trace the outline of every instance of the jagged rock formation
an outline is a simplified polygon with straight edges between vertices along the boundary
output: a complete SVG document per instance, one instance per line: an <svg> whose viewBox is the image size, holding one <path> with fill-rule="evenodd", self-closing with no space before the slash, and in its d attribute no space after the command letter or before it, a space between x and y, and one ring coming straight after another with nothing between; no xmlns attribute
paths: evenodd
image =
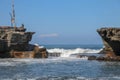
<svg viewBox="0 0 120 80"><path fill-rule="evenodd" d="M10 16L11 16L11 26L0 26L0 58L46 58L48 57L48 53L46 49L47 48L41 48L38 46L29 44L30 40L31 42L32 36L35 32L26 32L26 27L25 29L23 23L21 27L17 27L15 21L15 15L14 4L14 0L12 0L12 12Z"/></svg>
<svg viewBox="0 0 120 80"><path fill-rule="evenodd" d="M30 44L29 45L30 40L31 42L32 36L35 32L26 32L26 27L25 29L23 25L20 27L15 27L15 28L7 26L0 26L0 58L46 58L48 57L48 53L46 49L47 48L41 48L38 46Z"/></svg>
<svg viewBox="0 0 120 80"><path fill-rule="evenodd" d="M98 29L97 31L101 37L103 41L104 46L105 46L103 50L105 50L103 52L107 54L105 55L109 57L110 56L114 57L115 56L120 56L120 28L100 28L102 29Z"/></svg>

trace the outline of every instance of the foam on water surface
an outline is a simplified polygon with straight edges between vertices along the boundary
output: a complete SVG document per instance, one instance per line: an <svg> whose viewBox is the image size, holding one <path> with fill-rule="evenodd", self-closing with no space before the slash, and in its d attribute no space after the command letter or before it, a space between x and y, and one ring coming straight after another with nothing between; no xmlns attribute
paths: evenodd
<svg viewBox="0 0 120 80"><path fill-rule="evenodd" d="M86 80L111 80L109 79L115 80L119 80L120 78L120 63L118 62L103 62L93 61L89 61L85 58L81 58L67 57L57 57L57 58L39 59L0 59L0 79L5 80L3 79L8 79L27 80L42 80L40 79L45 80L43 79L48 80L81 80L81 79Z"/></svg>
<svg viewBox="0 0 120 80"><path fill-rule="evenodd" d="M51 54L52 54L56 53L57 55L57 53L60 54L60 57L69 57L73 54L87 53L98 53L103 49L85 49L81 48L71 49L65 49L55 48L53 49L48 49L47 51Z"/></svg>
<svg viewBox="0 0 120 80"><path fill-rule="evenodd" d="M96 53L97 53L102 50L100 49L88 49L84 48L66 49L58 48L55 48L51 49L47 49L49 53L53 54L56 53L61 53L59 57L50 57L46 59L14 59L16 58L9 59L11 58L5 59L0 59L0 80L119 80L120 78L120 62L108 62L100 61L102 62L96 61L91 61L87 60L87 57L77 58L78 57L73 57L70 55L78 54L91 53L89 54Z"/></svg>
<svg viewBox="0 0 120 80"><path fill-rule="evenodd" d="M0 59L0 66L15 66L20 64L24 65L22 64L28 64L26 65L31 64L38 64L51 63L59 62L72 61L86 60L87 60L87 57L80 58L70 57L66 58L62 57L64 58L60 57L55 57L57 58L53 57L55 58L40 59L32 59L26 58L28 59L20 59L12 58L4 59Z"/></svg>

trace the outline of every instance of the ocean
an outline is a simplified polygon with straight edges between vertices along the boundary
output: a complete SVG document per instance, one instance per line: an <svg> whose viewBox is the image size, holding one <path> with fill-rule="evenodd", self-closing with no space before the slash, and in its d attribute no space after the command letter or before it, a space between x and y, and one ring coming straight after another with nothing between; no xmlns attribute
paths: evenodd
<svg viewBox="0 0 120 80"><path fill-rule="evenodd" d="M76 55L83 54L87 54L89 55L96 54L100 51L102 50L103 46L101 45L41 45L45 47L46 47L49 53L49 58L45 59L16 59L14 58L0 59L0 80L120 80L120 62L105 61L87 60L87 57L80 58L76 57ZM58 55L56 57L56 54L60 54Z"/></svg>

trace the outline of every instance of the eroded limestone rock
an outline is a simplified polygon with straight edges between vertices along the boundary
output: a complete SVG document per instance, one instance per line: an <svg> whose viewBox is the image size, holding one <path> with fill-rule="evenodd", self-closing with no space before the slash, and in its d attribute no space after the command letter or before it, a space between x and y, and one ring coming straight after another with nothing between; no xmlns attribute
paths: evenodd
<svg viewBox="0 0 120 80"><path fill-rule="evenodd" d="M41 48L38 46L30 44L29 45L30 40L31 42L32 36L34 33L35 32L26 32L26 28L22 27L24 26L20 27L16 27L16 28L4 26L5 27L1 26L0 29L0 58L46 58L48 57L48 53L46 49L47 48Z"/></svg>
<svg viewBox="0 0 120 80"><path fill-rule="evenodd" d="M105 47L103 52L107 54L110 54L111 52L111 56L120 56L120 28L100 28L102 29L98 29L97 31L101 37L103 41L103 43Z"/></svg>

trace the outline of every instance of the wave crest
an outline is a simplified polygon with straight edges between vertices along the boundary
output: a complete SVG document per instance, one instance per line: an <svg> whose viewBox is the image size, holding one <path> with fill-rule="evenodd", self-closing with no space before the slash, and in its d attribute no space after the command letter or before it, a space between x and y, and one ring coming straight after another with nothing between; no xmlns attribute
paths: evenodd
<svg viewBox="0 0 120 80"><path fill-rule="evenodd" d="M52 54L57 53L55 54L59 53L60 55L60 57L71 57L69 56L73 54L86 53L98 53L103 49L85 49L81 48L71 49L65 49L55 48L54 49L50 49L46 50L51 54L54 53Z"/></svg>

